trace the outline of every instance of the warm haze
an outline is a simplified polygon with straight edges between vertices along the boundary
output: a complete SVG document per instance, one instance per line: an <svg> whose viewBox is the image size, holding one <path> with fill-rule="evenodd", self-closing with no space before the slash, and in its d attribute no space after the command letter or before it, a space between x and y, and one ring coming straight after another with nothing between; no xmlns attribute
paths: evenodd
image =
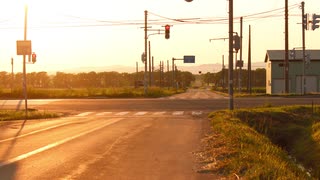
<svg viewBox="0 0 320 180"><path fill-rule="evenodd" d="M22 57L16 55L16 40L23 40L24 10L25 3L29 6L27 39L32 41L33 51L38 54L38 63L27 66L27 71L61 71L81 67L99 67L115 65L135 66L137 60L142 67L141 54L144 50L144 32L142 28L144 21L144 11L149 10L149 22L153 29L164 29L163 25L172 24L170 40L166 40L163 35L150 36L152 51L156 65L161 60L167 61L173 57L179 58L185 55L196 55L196 65L221 63L222 55L228 56L228 41L214 41L210 43L208 39L228 37L228 2L224 0L198 0L188 3L183 0L138 0L134 1L130 0L107 1L101 0L70 0L66 1L60 0L53 1L43 0L28 0L22 1L18 0L8 1L0 0L0 71L11 71L10 57L15 59L15 71L21 71ZM244 16L243 51L245 64L247 57L248 26L252 25L252 32L253 62L263 62L267 49L284 49L284 1L274 0L242 0L234 2L235 31L240 32L239 17ZM289 45L290 49L301 46L301 11L299 7L301 0L289 0L289 25ZM306 47L312 49L319 49L320 29L314 31L306 31ZM306 0L305 12L320 14L320 2L316 0ZM195 23L207 20L204 24ZM271 11L269 13L259 14L259 13Z"/></svg>

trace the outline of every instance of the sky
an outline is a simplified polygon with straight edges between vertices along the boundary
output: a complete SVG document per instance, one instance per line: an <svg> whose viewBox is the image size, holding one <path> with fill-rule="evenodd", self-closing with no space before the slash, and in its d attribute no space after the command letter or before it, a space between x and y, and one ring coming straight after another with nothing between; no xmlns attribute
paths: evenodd
<svg viewBox="0 0 320 180"><path fill-rule="evenodd" d="M62 71L70 69L85 67L106 67L116 65L131 66L135 67L137 61L142 70L141 54L144 50L144 11L148 10L148 26L152 26L152 29L159 29L164 30L163 26L167 24L171 25L170 39L165 39L164 34L150 35L148 39L151 45L151 52L157 66L160 61L166 61L175 58L181 58L185 55L196 55L196 64L185 64L177 60L177 66L192 66L196 65L222 63L222 56L225 55L225 64L227 64L228 48L228 40L215 40L210 42L209 39L222 38L228 38L228 0L195 0L189 3L184 0L119 0L115 1L101 0L0 0L0 71L11 72L11 58L14 58L14 72L22 71L22 56L16 55L16 40L24 40L24 25L25 5L28 4L27 29L27 39L32 41L32 51L37 54L37 63L27 65L27 72L36 71ZM234 31L240 33L240 17L244 17L243 30L243 58L246 68L248 49L248 30L250 24L252 31L252 62L264 62L266 51L270 49L284 49L284 11L285 1L275 0L234 0ZM301 15L300 0L289 0L289 48L302 47ZM320 49L320 29L306 31L306 48L311 49ZM320 15L320 0L305 0L305 12L311 14L315 13ZM158 33L156 31L149 31L148 34ZM92 70L88 68L88 72Z"/></svg>

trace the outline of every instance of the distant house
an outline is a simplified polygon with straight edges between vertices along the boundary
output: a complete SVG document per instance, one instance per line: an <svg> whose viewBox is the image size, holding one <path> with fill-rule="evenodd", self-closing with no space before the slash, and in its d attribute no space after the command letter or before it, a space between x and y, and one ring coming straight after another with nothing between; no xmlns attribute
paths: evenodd
<svg viewBox="0 0 320 180"><path fill-rule="evenodd" d="M289 93L297 94L316 93L320 92L320 50L306 50L306 61L304 67L302 61L302 50L291 50L289 53ZM278 94L285 93L285 81L284 77L285 73L284 65L285 51L283 50L268 50L265 57L266 69L266 94ZM305 85L303 88L303 79L305 79Z"/></svg>

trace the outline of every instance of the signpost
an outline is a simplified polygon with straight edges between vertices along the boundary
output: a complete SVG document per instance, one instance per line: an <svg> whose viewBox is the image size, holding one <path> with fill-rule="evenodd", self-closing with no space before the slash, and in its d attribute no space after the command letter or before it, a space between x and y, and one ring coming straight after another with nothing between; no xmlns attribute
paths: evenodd
<svg viewBox="0 0 320 180"><path fill-rule="evenodd" d="M182 58L172 58L172 86L175 87L175 81L174 83L175 79L174 81L175 77L175 70L174 61L177 60L183 60L185 64L186 63L195 63L195 56L191 55L186 55Z"/></svg>

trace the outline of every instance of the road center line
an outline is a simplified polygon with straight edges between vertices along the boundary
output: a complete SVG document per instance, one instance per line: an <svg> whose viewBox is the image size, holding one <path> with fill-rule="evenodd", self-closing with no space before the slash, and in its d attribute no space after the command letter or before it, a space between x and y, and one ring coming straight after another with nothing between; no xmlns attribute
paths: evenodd
<svg viewBox="0 0 320 180"><path fill-rule="evenodd" d="M114 118L109 121L107 121L104 125L84 132L74 136L64 139L54 143L48 145L32 151L28 153L24 154L0 163L0 168L2 167L16 162L27 158L31 156L39 153L50 149L54 147L58 146L72 140L85 135L93 132L103 128L119 121L123 119L124 118Z"/></svg>

